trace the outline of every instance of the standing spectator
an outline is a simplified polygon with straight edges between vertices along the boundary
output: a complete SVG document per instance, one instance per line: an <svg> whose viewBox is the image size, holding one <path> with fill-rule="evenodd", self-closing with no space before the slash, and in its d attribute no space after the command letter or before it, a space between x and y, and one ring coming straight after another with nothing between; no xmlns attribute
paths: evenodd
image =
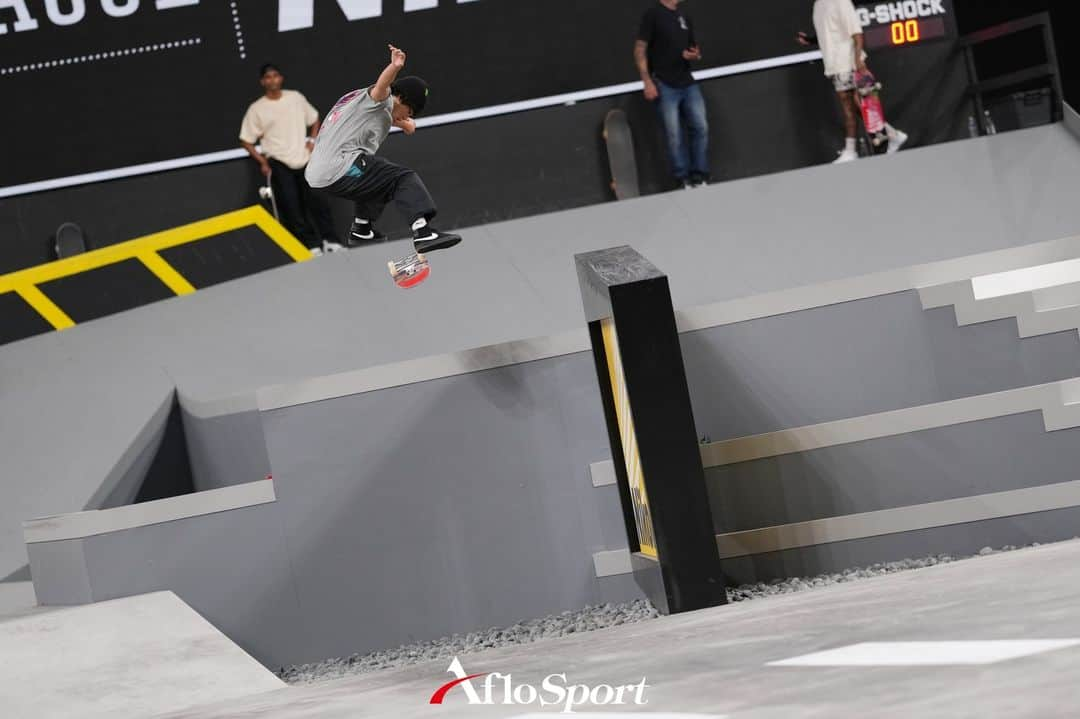
<svg viewBox="0 0 1080 719"><path fill-rule="evenodd" d="M656 102L665 134L672 172L677 181L685 188L705 186L710 178L708 150L708 126L705 104L700 88L691 74L691 61L701 61L702 55L695 37L692 20L677 7L683 0L658 0L657 4L646 10L642 18L634 50L635 63L643 82L646 101Z"/></svg>
<svg viewBox="0 0 1080 719"><path fill-rule="evenodd" d="M836 91L843 114L845 129L845 146L833 164L839 164L857 160L856 139L857 125L861 110L856 90L855 72L867 72L863 29L852 0L815 0L813 8L813 20L816 36L810 36L803 32L798 33L797 41L804 46L820 45L824 62L824 72ZM886 125L889 142L888 154L896 153L909 137L890 125Z"/></svg>
<svg viewBox="0 0 1080 719"><path fill-rule="evenodd" d="M337 240L329 204L326 198L312 191L304 175L320 125L317 111L300 92L283 89L284 77L277 65L268 62L260 70L260 83L264 90L264 96L250 105L243 119L240 132L241 144L258 164L263 177L269 177L282 224L315 254L345 249ZM261 141L262 155L254 146ZM309 212L315 227L307 219Z"/></svg>

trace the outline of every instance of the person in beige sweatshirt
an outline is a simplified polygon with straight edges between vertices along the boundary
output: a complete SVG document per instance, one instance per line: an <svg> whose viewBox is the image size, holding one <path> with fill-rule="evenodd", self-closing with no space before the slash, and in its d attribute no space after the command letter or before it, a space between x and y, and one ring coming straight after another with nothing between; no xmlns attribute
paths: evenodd
<svg viewBox="0 0 1080 719"><path fill-rule="evenodd" d="M299 91L283 89L284 76L279 67L270 62L260 68L260 82L265 94L250 105L243 119L239 136L242 145L257 163L262 175L270 180L282 224L314 253L343 249L336 236L328 199L312 190L304 175L320 125L318 112Z"/></svg>

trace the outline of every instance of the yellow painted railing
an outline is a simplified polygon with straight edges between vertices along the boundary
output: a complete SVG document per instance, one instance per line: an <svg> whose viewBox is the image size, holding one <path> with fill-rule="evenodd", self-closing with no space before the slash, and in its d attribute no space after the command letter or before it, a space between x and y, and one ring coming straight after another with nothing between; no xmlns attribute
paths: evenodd
<svg viewBox="0 0 1080 719"><path fill-rule="evenodd" d="M310 259L311 253L260 205L247 208L149 235L57 261L0 276L0 294L13 291L31 306L57 330L67 329L75 324L67 314L39 289L39 284L131 259L137 259L177 295L193 293L196 289L159 254L162 250L204 239L248 226L255 225L283 250L289 257L298 262Z"/></svg>

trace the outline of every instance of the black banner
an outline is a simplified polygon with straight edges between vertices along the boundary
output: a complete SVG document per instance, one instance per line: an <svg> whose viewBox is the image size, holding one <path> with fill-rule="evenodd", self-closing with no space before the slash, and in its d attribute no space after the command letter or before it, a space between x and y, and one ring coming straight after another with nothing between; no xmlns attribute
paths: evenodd
<svg viewBox="0 0 1080 719"><path fill-rule="evenodd" d="M409 53L407 72L423 75L434 87L428 114L441 114L636 80L631 50L641 12L656 0L197 0L0 0L0 89L8 100L0 119L0 187L236 148L240 119L248 104L260 95L256 72L262 62L272 60L285 68L287 86L302 91L323 112L345 91L371 83L387 61L386 43L398 45ZM810 26L810 0L770 0L764 3L732 3L715 0L691 0L682 6L695 21L708 68L799 52L792 40L796 30Z"/></svg>

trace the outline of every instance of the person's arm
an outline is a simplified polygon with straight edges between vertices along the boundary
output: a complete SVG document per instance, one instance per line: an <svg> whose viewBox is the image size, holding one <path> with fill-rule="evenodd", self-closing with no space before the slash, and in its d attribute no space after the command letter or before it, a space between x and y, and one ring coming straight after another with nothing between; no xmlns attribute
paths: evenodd
<svg viewBox="0 0 1080 719"><path fill-rule="evenodd" d="M267 160L263 155L259 153L254 144L241 140L241 144L249 154L259 165L261 173L265 176L269 176L271 173L271 169Z"/></svg>
<svg viewBox="0 0 1080 719"><path fill-rule="evenodd" d="M654 13L650 10L643 15L633 53L635 64L643 83L645 100L652 102L658 98L659 92L649 72L647 52L649 44L653 36L654 26Z"/></svg>
<svg viewBox="0 0 1080 719"><path fill-rule="evenodd" d="M304 119L305 125L308 129L308 135L305 142L310 146L313 147L316 138L320 130L321 126L320 118L318 112L305 97L301 96L303 100L304 110Z"/></svg>
<svg viewBox="0 0 1080 719"><path fill-rule="evenodd" d="M655 100L658 96L658 90L649 72L648 66L647 53L648 44L642 40L637 40L634 49L634 55L635 63L644 86L644 93L646 100L651 101Z"/></svg>
<svg viewBox="0 0 1080 719"><path fill-rule="evenodd" d="M391 86L404 66L406 59L405 52L389 44L391 60L387 67L383 70L376 82L369 91L371 98L376 102L383 102L390 96Z"/></svg>
<svg viewBox="0 0 1080 719"><path fill-rule="evenodd" d="M844 20L846 24L848 32L854 40L854 61L857 72L867 72L865 48L865 41L863 33L863 27L853 3L849 1L845 5L841 10L844 14Z"/></svg>
<svg viewBox="0 0 1080 719"><path fill-rule="evenodd" d="M242 146L259 165L261 173L267 177L271 174L271 169L267 160L256 148L255 144L262 135L262 129L255 113L249 108L243 119L239 138Z"/></svg>
<svg viewBox="0 0 1080 719"><path fill-rule="evenodd" d="M410 118L406 118L400 121L395 121L392 123L394 127L401 129L406 135L411 135L415 133L416 129L415 121Z"/></svg>
<svg viewBox="0 0 1080 719"><path fill-rule="evenodd" d="M865 44L864 34L860 32L853 36L855 47L855 67L860 72L868 72L866 61L866 54L864 50Z"/></svg>
<svg viewBox="0 0 1080 719"><path fill-rule="evenodd" d="M687 16L689 31L689 47L683 51L682 55L684 60L689 62L702 60L702 54L694 32L694 22Z"/></svg>

